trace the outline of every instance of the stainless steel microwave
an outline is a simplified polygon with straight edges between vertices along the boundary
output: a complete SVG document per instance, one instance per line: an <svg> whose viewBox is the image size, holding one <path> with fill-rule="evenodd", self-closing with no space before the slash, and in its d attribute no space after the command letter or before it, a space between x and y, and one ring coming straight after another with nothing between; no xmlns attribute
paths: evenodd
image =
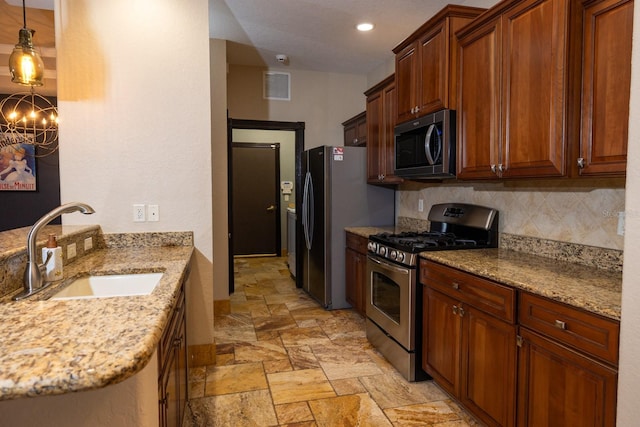
<svg viewBox="0 0 640 427"><path fill-rule="evenodd" d="M455 178L456 172L456 163L455 110L442 110L417 119L397 125L394 130L395 176L418 179L430 179Z"/></svg>

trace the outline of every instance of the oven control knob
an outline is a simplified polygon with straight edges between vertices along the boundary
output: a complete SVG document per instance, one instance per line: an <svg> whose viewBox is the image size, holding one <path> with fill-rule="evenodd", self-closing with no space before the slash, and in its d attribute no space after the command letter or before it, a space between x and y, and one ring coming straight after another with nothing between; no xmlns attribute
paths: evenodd
<svg viewBox="0 0 640 427"><path fill-rule="evenodd" d="M399 262L403 262L405 260L405 256L404 252L398 251L395 259Z"/></svg>
<svg viewBox="0 0 640 427"><path fill-rule="evenodd" d="M378 254L382 256L386 256L387 252L387 248L383 246L380 246L378 249Z"/></svg>
<svg viewBox="0 0 640 427"><path fill-rule="evenodd" d="M399 253L395 250L391 250L389 257L390 258L394 260L398 259L397 258L397 254Z"/></svg>
<svg viewBox="0 0 640 427"><path fill-rule="evenodd" d="M374 252L376 252L376 243L374 242L368 242L368 250Z"/></svg>

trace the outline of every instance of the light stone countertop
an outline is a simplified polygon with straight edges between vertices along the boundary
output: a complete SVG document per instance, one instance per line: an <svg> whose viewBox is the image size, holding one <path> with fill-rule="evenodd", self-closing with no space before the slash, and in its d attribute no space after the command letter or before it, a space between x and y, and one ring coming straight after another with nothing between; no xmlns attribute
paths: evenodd
<svg viewBox="0 0 640 427"><path fill-rule="evenodd" d="M622 273L609 271L511 250L501 249L475 249L471 250L432 251L419 253L421 257L507 285L577 307L616 320L621 320L621 301Z"/></svg>
<svg viewBox="0 0 640 427"><path fill-rule="evenodd" d="M0 304L0 401L32 396L51 395L95 389L120 382L138 372L147 364L156 348L178 294L179 286L187 276L193 249L192 245L164 246L113 247L94 250L64 267L65 280L24 301L8 301L9 295ZM73 278L88 274L142 273L143 272L164 272L161 281L150 295L140 296L51 301L43 300L56 292Z"/></svg>

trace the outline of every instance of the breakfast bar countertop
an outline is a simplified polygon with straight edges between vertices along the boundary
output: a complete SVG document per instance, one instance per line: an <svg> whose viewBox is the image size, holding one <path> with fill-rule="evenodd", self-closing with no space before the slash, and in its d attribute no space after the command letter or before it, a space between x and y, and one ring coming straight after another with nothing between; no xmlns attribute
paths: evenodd
<svg viewBox="0 0 640 427"><path fill-rule="evenodd" d="M155 351L179 293L180 286L187 277L193 249L193 244L148 246L132 244L113 247L96 248L63 268L65 280L25 300L11 302L10 295L0 301L0 343L0 401L35 396L52 395L96 389L120 382L142 370ZM151 295L67 300L45 300L74 278L89 274L125 274L159 272L165 273Z"/></svg>
<svg viewBox="0 0 640 427"><path fill-rule="evenodd" d="M621 308L622 273L600 269L507 249L476 249L472 250L430 251L420 253L421 257L485 278L576 307L616 320L620 320Z"/></svg>

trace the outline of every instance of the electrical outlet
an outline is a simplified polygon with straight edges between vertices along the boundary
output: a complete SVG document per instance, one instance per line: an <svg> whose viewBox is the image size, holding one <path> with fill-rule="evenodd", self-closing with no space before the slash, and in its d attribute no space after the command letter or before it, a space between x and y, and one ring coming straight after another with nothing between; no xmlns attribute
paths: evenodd
<svg viewBox="0 0 640 427"><path fill-rule="evenodd" d="M418 202L418 210L419 212L423 212L424 210L424 203L423 199L419 199Z"/></svg>
<svg viewBox="0 0 640 427"><path fill-rule="evenodd" d="M148 221L152 222L159 221L159 206L157 205L148 205L147 214L148 217Z"/></svg>
<svg viewBox="0 0 640 427"><path fill-rule="evenodd" d="M145 209L145 205L143 204L134 204L133 207L133 221L136 222L145 222L146 220Z"/></svg>
<svg viewBox="0 0 640 427"><path fill-rule="evenodd" d="M71 259L75 257L76 257L77 254L76 243L72 243L67 245L67 259Z"/></svg>
<svg viewBox="0 0 640 427"><path fill-rule="evenodd" d="M84 248L85 252L93 248L93 242L92 237L89 237L84 239Z"/></svg>

